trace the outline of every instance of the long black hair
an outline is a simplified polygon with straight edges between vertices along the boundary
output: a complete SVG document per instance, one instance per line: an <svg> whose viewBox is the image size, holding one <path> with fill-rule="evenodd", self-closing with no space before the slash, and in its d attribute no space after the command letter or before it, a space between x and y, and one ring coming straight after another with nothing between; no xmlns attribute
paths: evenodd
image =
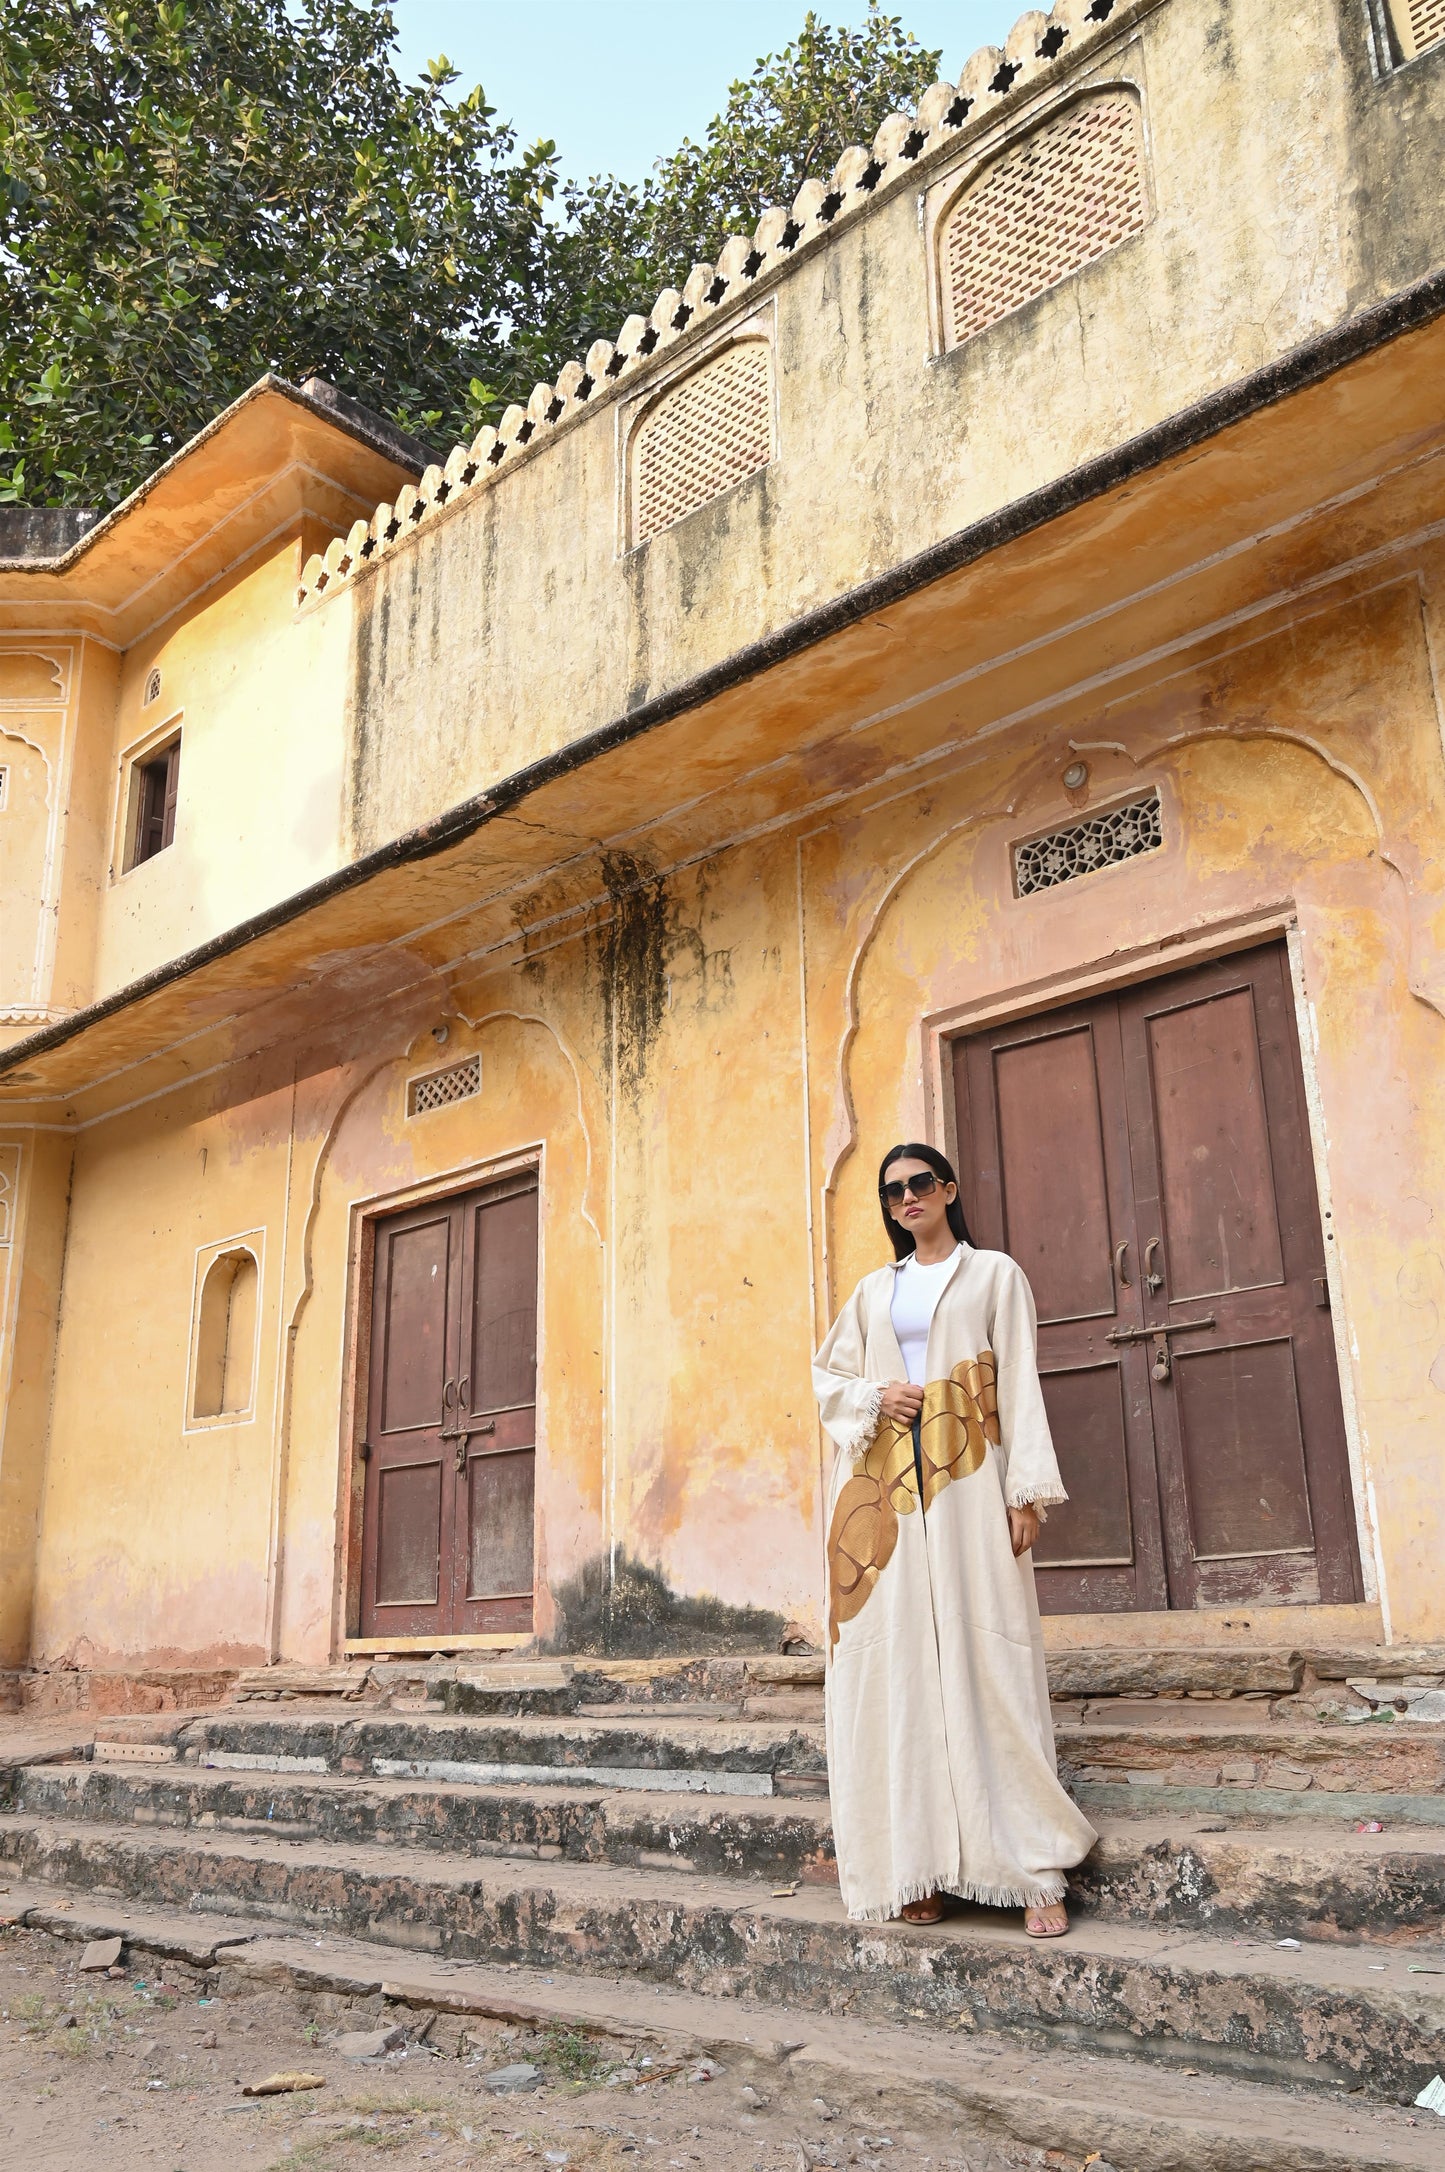
<svg viewBox="0 0 1445 2172"><path fill-rule="evenodd" d="M934 1171L941 1183L957 1185L955 1171L945 1156L930 1145L918 1142L906 1142L893 1146L884 1157L879 1170L879 1200L882 1217L896 1257L902 1259L915 1252L914 1236L894 1219L883 1196L883 1186L890 1164L905 1158L923 1162ZM946 1209L948 1226L958 1242L972 1245L959 1197L955 1197Z"/></svg>

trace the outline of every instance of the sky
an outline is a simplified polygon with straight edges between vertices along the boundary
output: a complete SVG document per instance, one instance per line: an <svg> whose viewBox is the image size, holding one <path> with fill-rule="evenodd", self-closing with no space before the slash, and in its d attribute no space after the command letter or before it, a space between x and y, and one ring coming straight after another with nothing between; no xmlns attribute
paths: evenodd
<svg viewBox="0 0 1445 2172"><path fill-rule="evenodd" d="M514 124L524 144L549 135L557 142L563 172L579 178L606 171L637 182L687 135L699 141L735 77L750 73L755 59L788 43L802 23L808 0L545 0L393 0L403 76L414 76L427 60L443 52L462 73L461 91L480 80L490 103ZM977 46L1003 42L1026 0L887 0L887 6L927 49L943 48L942 75L953 80ZM816 0L816 13L834 24L856 24L866 16L866 0Z"/></svg>

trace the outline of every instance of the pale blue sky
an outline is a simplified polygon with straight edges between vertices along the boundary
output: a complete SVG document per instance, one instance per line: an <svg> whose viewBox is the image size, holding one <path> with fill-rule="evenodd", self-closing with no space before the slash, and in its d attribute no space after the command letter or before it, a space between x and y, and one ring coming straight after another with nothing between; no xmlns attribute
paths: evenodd
<svg viewBox="0 0 1445 2172"><path fill-rule="evenodd" d="M549 134L558 144L563 171L582 178L602 170L636 181L688 134L698 141L734 78L749 73L756 57L785 45L801 26L808 0L545 0L394 0L404 75L414 75L427 59L443 51L461 71L464 89L481 80L489 102L514 123L524 143ZM1025 0L892 0L887 12L898 14L926 48L943 48L943 75L954 79L976 46L1003 42ZM832 23L858 23L866 14L865 0L822 0L816 12Z"/></svg>

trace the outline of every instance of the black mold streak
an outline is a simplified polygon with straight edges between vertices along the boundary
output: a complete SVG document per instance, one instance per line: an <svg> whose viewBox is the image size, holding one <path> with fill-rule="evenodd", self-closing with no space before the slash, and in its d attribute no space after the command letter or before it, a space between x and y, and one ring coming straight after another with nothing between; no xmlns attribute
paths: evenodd
<svg viewBox="0 0 1445 2172"><path fill-rule="evenodd" d="M679 1654L780 1651L787 1624L782 1616L764 1609L732 1606L709 1595L691 1596L676 1593L660 1572L624 1554L619 1556L613 1576L606 1556L597 1555L553 1595L557 1611L556 1629L545 1649L581 1656L648 1657Z"/></svg>

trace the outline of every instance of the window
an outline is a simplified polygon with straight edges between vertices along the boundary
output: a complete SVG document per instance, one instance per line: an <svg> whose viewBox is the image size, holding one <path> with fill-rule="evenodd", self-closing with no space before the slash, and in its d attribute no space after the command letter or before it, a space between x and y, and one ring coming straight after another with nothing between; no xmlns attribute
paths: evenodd
<svg viewBox="0 0 1445 2172"><path fill-rule="evenodd" d="M181 740L179 736L168 745L132 765L132 824L127 869L152 858L172 843L174 838Z"/></svg>
<svg viewBox="0 0 1445 2172"><path fill-rule="evenodd" d="M633 542L643 542L769 464L773 456L771 360L766 342L755 337L732 344L662 396L639 426L633 445Z"/></svg>
<svg viewBox="0 0 1445 2172"><path fill-rule="evenodd" d="M1387 0L1387 12L1398 61L1408 61L1445 40L1445 0Z"/></svg>
<svg viewBox="0 0 1445 2172"><path fill-rule="evenodd" d="M201 1290L194 1373L193 1418L200 1420L244 1413L251 1405L256 1332L258 1277L256 1259L248 1249L221 1252L209 1265Z"/></svg>
<svg viewBox="0 0 1445 2172"><path fill-rule="evenodd" d="M146 678L144 693L144 705L151 705L160 698L161 690L161 674L158 667L152 669Z"/></svg>
<svg viewBox="0 0 1445 2172"><path fill-rule="evenodd" d="M1049 833L1015 844L1012 849L1016 895L1023 897L1163 847L1162 811L1157 787L1122 803L1066 824Z"/></svg>
<svg viewBox="0 0 1445 2172"><path fill-rule="evenodd" d="M9 783L9 776L8 765L0 765L0 812L4 812L8 805Z"/></svg>
<svg viewBox="0 0 1445 2172"><path fill-rule="evenodd" d="M946 345L957 346L1041 294L1144 227L1148 210L1139 109L1127 90L1084 99L1001 154L956 201L945 222L939 249Z"/></svg>

